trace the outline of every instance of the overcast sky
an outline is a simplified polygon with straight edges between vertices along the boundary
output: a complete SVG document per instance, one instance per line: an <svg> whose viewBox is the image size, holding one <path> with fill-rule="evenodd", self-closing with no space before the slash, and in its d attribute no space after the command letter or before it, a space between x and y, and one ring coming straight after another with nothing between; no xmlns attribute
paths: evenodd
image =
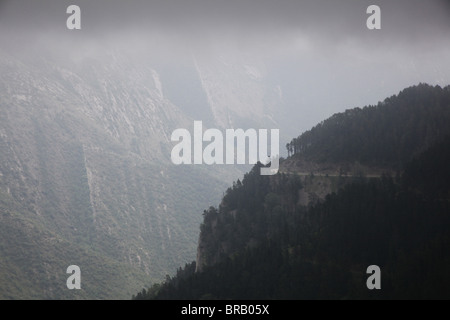
<svg viewBox="0 0 450 320"><path fill-rule="evenodd" d="M407 86L423 82L442 85L450 85L450 1L445 0L275 0L128 0L0 0L0 32L3 48L15 48L39 56L39 51L26 49L33 41L43 48L55 51L68 49L75 54L108 46L144 53L157 52L174 60L187 50L195 52L199 56L224 54L237 55L241 54L263 60L269 67L274 76L292 84L291 93L309 112L310 122L320 121L338 111L377 102ZM380 5L382 13L382 30L371 31L366 28L367 8L371 4ZM82 30L70 31L66 29L66 8L72 4L80 5Z"/></svg>
<svg viewBox="0 0 450 320"><path fill-rule="evenodd" d="M367 18L365 11L370 4L377 4L382 8L383 20L383 33L387 38L394 39L405 38L406 42L423 39L431 35L435 38L444 37L449 30L450 20L449 1L444 0L326 0L156 0L9 0L0 0L0 18L3 26L8 25L15 30L20 29L29 32L40 32L39 28L64 29L66 17L65 9L71 4L79 5L82 9L83 25L86 33L102 32L110 35L131 30L150 32L171 33L193 38L207 36L220 36L227 33L231 36L239 37L271 35L281 36L287 32L302 32L327 41L334 41L348 37L367 37L367 30L364 25Z"/></svg>

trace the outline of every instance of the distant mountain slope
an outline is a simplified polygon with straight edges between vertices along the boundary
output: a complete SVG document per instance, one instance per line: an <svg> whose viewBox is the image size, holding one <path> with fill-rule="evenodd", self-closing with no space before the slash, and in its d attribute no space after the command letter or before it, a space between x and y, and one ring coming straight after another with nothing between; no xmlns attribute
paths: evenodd
<svg viewBox="0 0 450 320"><path fill-rule="evenodd" d="M5 251L0 251L0 262L5 281L0 283L0 298L29 297L54 299L67 297L90 298L122 298L139 289L143 275L150 283L162 279L184 261L195 258L201 212L211 201L219 201L223 189L250 167L230 166L175 166L170 162L172 132L179 128L192 129L194 120L202 120L205 128L279 128L286 117L275 117L282 102L279 87L264 75L264 65L251 59L229 58L195 59L193 52L179 53L176 57L160 57L158 53L124 48L74 40L59 46L57 51L40 38L25 44L15 39L0 49L0 194L8 200L0 213L13 212L15 220L5 217L3 228L29 237L30 242L21 242L10 232L0 233L0 245L4 244ZM57 289L66 275L60 262L68 265L82 263L86 269L87 260L78 255L70 258L70 251L77 250L89 249L90 259L98 261L99 270L92 279L84 278L100 290L68 294ZM55 237L62 240L55 248L42 245ZM33 282L27 282L30 270L43 270L42 275L33 274ZM112 275L118 285L108 290L109 277L101 274ZM125 271L119 275L111 270L111 264L123 267Z"/></svg>
<svg viewBox="0 0 450 320"><path fill-rule="evenodd" d="M163 278L181 263L195 257L198 228L202 216L197 213L214 198L218 199L227 182L239 176L241 172L234 167L175 167L170 161L171 142L170 135L177 128L190 128L193 123L187 112L163 96L164 85L153 68L137 65L127 57L112 54L60 61L51 55L32 59L9 55L1 50L0 57L0 194L4 201L1 208L0 257L1 272L0 287L0 298L34 298L39 299L86 298L125 298L140 288L144 277L150 282ZM71 264L79 265L83 275L83 291L70 292L65 288L66 268Z"/></svg>
<svg viewBox="0 0 450 320"><path fill-rule="evenodd" d="M147 281L149 275L136 268L131 268L127 262L109 256L100 246L96 247L85 243L81 238L78 242L70 239L61 231L55 229L43 219L36 219L35 213L15 201L10 194L6 194L0 191L0 232L1 236L0 251L0 277L1 299L91 299L95 297L99 299L110 299L133 294L143 281ZM66 272L67 268L71 263L81 266L82 276L82 290L71 291L66 288L66 281L69 276Z"/></svg>
<svg viewBox="0 0 450 320"><path fill-rule="evenodd" d="M306 179L318 179L313 176L303 178L296 174L279 174L270 178L258 175L260 164L227 191L219 207L205 211L199 241L197 261L180 269L175 277L139 293L136 299L357 299L362 298L385 299L450 299L450 278L446 270L450 268L450 174L448 167L450 160L450 135L445 135L443 125L426 139L417 139L415 144L406 144L412 149L402 155L411 159L407 162L400 162L405 171L394 178L382 174L376 178L367 178L362 175L349 177L318 177L322 179L347 180L322 200L306 206L301 201ZM433 88L424 85L403 91L401 101L415 101L419 92L442 94L438 110L421 121L413 121L407 132L422 132L431 128L436 119L445 118L450 105L447 101L447 89ZM369 276L366 271L369 265L379 265L382 271L382 291L367 290L366 281ZM391 166L396 158L389 155L379 154L377 159ZM411 108L411 113L434 107L425 105L417 109ZM375 128L378 117L374 119L368 127ZM397 132L390 126L385 128L385 132ZM357 138L366 142L366 137L363 133ZM408 118L419 119L416 115L410 114ZM374 159L370 165L379 165Z"/></svg>

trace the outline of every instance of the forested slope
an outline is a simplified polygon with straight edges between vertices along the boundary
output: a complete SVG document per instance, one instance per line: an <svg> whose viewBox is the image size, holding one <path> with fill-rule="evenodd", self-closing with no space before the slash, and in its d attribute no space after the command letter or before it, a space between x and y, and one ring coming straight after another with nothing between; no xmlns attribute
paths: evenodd
<svg viewBox="0 0 450 320"><path fill-rule="evenodd" d="M260 180L266 179L255 172L250 173L239 187L232 188L224 199L235 197L246 199L231 211L211 209L205 213L205 221L202 227L201 243L211 256L221 255L215 264L203 267L201 272L194 272L195 268L192 264L179 271L176 277L139 294L138 298L175 299L197 299L206 298L229 299L339 299L384 298L405 299L450 298L450 278L447 271L450 267L450 175L446 175L447 184L430 185L427 181L437 181L447 169L438 165L450 160L449 142L447 138L444 150L439 146L433 147L408 166L406 173L397 181L390 177L379 179L361 179L326 197L325 201L309 208L297 205L295 199L287 200L285 190L281 191L275 184L267 185ZM382 271L382 291L369 291L366 286L367 275L366 270L369 265L379 265ZM285 188L293 195L299 188L295 176L280 175L271 180L283 180L291 185ZM425 164L435 167L425 180L414 178L422 175ZM244 195L250 184L255 196ZM260 206L256 205L261 198L265 199ZM440 158L433 157L439 149ZM409 184L410 179L415 179L415 184Z"/></svg>
<svg viewBox="0 0 450 320"><path fill-rule="evenodd" d="M401 164L403 170L396 176L383 175L379 178L353 177L339 177L335 179L347 179L337 191L327 195L324 199L305 206L300 200L305 181L295 174L281 174L271 177L259 176L260 163L240 181L227 191L219 207L205 211L200 235L197 261L179 269L176 276L139 293L135 298L142 299L406 299L450 299L450 277L447 272L450 266L450 173L448 166L450 159L450 137L442 125L426 138L420 137L409 142L406 138L398 140L397 150L409 150L396 155L380 153L374 161ZM411 124L401 135L408 138L408 131L422 134L434 128L432 119L445 119L450 106L448 90L423 85L403 91L397 100L417 102L421 92L431 99L433 92L442 94L436 103L442 111L433 111L433 116ZM372 291L367 288L367 266L378 265L382 273L382 289ZM386 134L399 132L402 125L393 123L385 130ZM422 108L411 108L412 114L438 107L425 104ZM336 159L349 159L339 148L333 155ZM368 151L373 149L372 141L368 138ZM364 142L366 136L361 133L357 138ZM374 124L365 126L375 128L378 120L373 119ZM410 119L420 119L418 115L409 115Z"/></svg>
<svg viewBox="0 0 450 320"><path fill-rule="evenodd" d="M286 146L291 154L308 160L318 162L359 162L363 164L390 167L400 169L417 154L426 150L438 139L450 133L450 86L442 88L438 86L434 87L426 84L416 86L405 89L398 94L386 99L375 106L351 109L334 115L293 140Z"/></svg>

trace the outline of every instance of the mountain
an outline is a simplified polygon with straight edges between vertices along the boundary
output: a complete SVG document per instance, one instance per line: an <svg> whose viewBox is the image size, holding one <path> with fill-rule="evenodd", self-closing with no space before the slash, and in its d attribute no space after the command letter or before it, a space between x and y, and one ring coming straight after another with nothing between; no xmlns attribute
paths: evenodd
<svg viewBox="0 0 450 320"><path fill-rule="evenodd" d="M179 269L176 276L136 294L136 299L449 299L450 278L446 271L450 266L450 209L450 173L447 167L450 160L450 137L439 119L447 119L450 91L446 88L419 85L405 90L375 107L353 110L334 116L313 130L317 143L310 148L329 154L331 160L339 160L322 175L321 153L298 153L282 162L280 173L272 177L259 176L260 163L227 191L218 208L213 207L205 211L199 240L197 260ZM409 101L408 125L385 119L390 125L383 127L386 136L383 141L393 141L395 154L377 153L376 159L364 161L364 151L369 153L379 142L370 135L385 117L383 113L394 114L405 109L405 101ZM388 172L370 176L332 171L344 163L353 163L360 160L368 169L388 168ZM330 141L339 141L339 132L359 132L349 137L361 142L352 153L344 152L347 141L342 140L339 148L328 149L331 144L324 138L327 132L334 132L338 137L330 137ZM380 266L382 289L370 291L366 284L368 266ZM327 181L328 194L313 201L302 202L302 194L312 194L311 188L315 188ZM305 157L320 170L305 175L306 168L298 167L300 157ZM311 135L311 131L299 137L300 142ZM393 170L397 171L395 179L388 174ZM355 129L368 114L372 116ZM415 139L413 144L410 136L423 137ZM340 130L333 131L338 124Z"/></svg>
<svg viewBox="0 0 450 320"><path fill-rule="evenodd" d="M238 65L229 74L223 65L217 74L209 70L215 63L206 65L189 56L175 64L152 57L138 58L123 51L99 50L94 53L78 51L54 52L38 47L39 56L6 48L0 51L0 214L1 223L0 242L0 299L112 299L127 298L143 286L161 280L183 262L195 258L201 212L211 201L219 201L222 190L241 175L246 166L176 166L171 163L171 133L180 127L192 130L194 120L204 120L205 127L226 128L231 124L258 128L268 121L262 114L260 118L243 113L242 106L227 110L217 104L222 94L233 92L222 79L241 78L241 88L248 86L263 93L264 82L251 78L258 72L250 67L241 72ZM66 287L66 268L71 265L81 266L83 291L69 291ZM243 90L229 99L243 99L268 114L269 103L259 96L253 100L248 92Z"/></svg>
<svg viewBox="0 0 450 320"><path fill-rule="evenodd" d="M320 123L297 138L293 139L287 146L290 153L294 154L297 158L318 163L328 162L335 163L347 163L352 164L356 162L365 165L403 170L405 164L415 156L428 148L440 137L450 134L450 128L448 124L450 120L450 87L430 86L425 83L420 85L408 88L376 105L363 108L350 109L343 113L339 113Z"/></svg>

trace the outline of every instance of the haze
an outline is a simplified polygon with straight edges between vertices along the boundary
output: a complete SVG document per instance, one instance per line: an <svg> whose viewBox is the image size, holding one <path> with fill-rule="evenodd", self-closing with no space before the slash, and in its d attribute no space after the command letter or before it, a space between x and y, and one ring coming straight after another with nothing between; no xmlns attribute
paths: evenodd
<svg viewBox="0 0 450 320"><path fill-rule="evenodd" d="M32 1L9 0L0 2L0 28L2 51L12 55L35 59L50 55L62 63L91 56L101 56L107 52L115 52L129 56L137 63L147 64L157 61L179 66L195 60L197 64L212 66L221 62L241 66L251 65L257 69L261 78L272 87L278 88L283 104L274 116L274 126L282 126L284 138L293 137L335 113L350 108L374 104L406 87L423 82L442 86L450 84L450 48L448 35L450 30L450 7L448 1L433 0L429 1L407 0L340 1L248 0L214 1L199 0L191 1L146 1L142 0L124 1L111 0L81 1ZM69 31L66 27L66 8L71 4L80 5L82 12L82 31ZM380 5L382 12L382 30L371 31L366 28L366 8L372 4ZM229 79L223 79L225 85Z"/></svg>

